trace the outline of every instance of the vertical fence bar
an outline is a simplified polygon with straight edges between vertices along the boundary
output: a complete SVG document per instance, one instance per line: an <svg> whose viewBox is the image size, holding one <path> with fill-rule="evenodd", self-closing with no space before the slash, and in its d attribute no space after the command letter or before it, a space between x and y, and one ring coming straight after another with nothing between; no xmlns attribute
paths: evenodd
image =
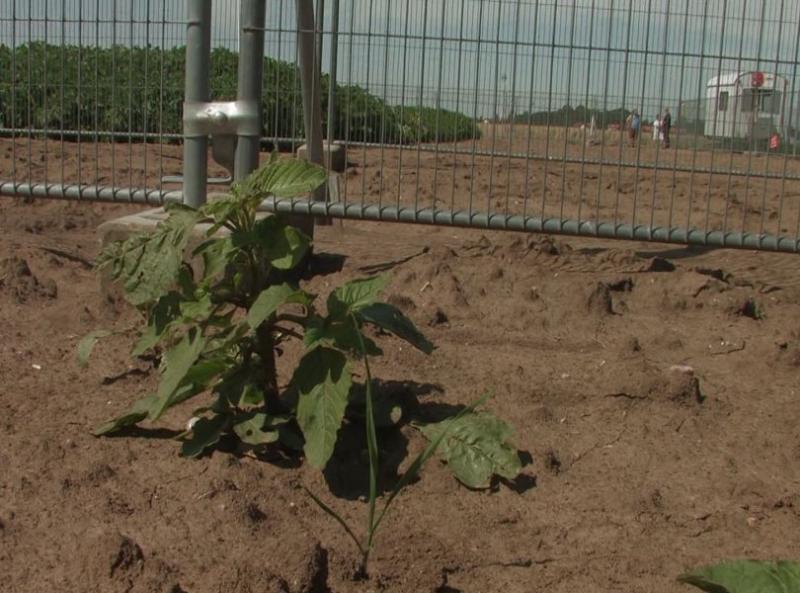
<svg viewBox="0 0 800 593"><path fill-rule="evenodd" d="M297 12L298 49L302 96L305 135L306 139L306 155L309 162L323 165L322 125L321 120L321 96L319 66L315 49L315 43L317 39L313 4L311 0L296 0ZM318 201L325 201L326 186L323 186L314 192L313 200ZM313 225L306 224L304 230L309 236L313 236Z"/></svg>
<svg viewBox="0 0 800 593"><path fill-rule="evenodd" d="M262 0L241 0L240 7L239 55L238 66L237 99L261 102L263 78L264 46L264 29L266 13L266 3ZM239 135L236 143L234 163L234 179L239 182L259 166L260 135L256 136Z"/></svg>
<svg viewBox="0 0 800 593"><path fill-rule="evenodd" d="M333 144L336 138L336 94L338 51L339 8L339 0L332 0L330 47L329 83L328 96L327 125L327 142L329 146ZM387 46L388 44L388 35L387 37Z"/></svg>
<svg viewBox="0 0 800 593"><path fill-rule="evenodd" d="M210 66L211 18L212 0L187 0L187 15L188 19L186 41L185 94L185 102L205 102L210 100L210 83L209 76ZM200 206L206 202L207 157L208 139L206 135L184 135L184 144L183 151L184 203L193 207Z"/></svg>
<svg viewBox="0 0 800 593"><path fill-rule="evenodd" d="M299 62L301 81L304 124L309 161L322 164L321 106L318 100L320 96L319 81L315 66L316 59L315 44L316 38L313 5L311 0L297 0L297 17Z"/></svg>

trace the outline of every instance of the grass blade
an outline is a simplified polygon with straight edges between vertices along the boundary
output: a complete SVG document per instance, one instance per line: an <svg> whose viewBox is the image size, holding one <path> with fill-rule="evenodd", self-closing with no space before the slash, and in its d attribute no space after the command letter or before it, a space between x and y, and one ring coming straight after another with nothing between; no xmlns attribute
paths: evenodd
<svg viewBox="0 0 800 593"><path fill-rule="evenodd" d="M356 332L360 352L364 361L366 377L366 431L369 465L369 500L368 535L365 554L371 549L375 530L374 522L377 498L377 476L379 461L377 438L375 423L371 375L365 343L359 328ZM359 327L355 315L351 314L355 327Z"/></svg>
<svg viewBox="0 0 800 593"><path fill-rule="evenodd" d="M363 555L364 553L364 549L360 541L342 517L315 495L307 488L303 486L305 491L319 507L337 521L351 538L353 540L359 551Z"/></svg>

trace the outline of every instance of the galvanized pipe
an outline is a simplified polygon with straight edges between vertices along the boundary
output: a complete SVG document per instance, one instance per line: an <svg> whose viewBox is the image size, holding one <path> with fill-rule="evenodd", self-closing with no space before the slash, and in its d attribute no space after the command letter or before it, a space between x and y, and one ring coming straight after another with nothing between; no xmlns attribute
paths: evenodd
<svg viewBox="0 0 800 593"><path fill-rule="evenodd" d="M210 68L211 22L212 0L187 0L187 19L185 81L185 102L208 102L211 97L209 72ZM207 135L185 135L183 153L184 201L188 206L198 207L206 202L206 194L208 139Z"/></svg>
<svg viewBox="0 0 800 593"><path fill-rule="evenodd" d="M321 122L320 82L318 74L318 65L316 61L315 43L316 41L314 12L312 0L296 0L298 37L298 52L301 81L304 118L304 126L306 138L308 161L323 165L323 156Z"/></svg>
<svg viewBox="0 0 800 593"><path fill-rule="evenodd" d="M132 188L126 188L92 185L72 185L57 183L52 184L0 182L0 196L7 197L26 197L84 201L131 203L155 205L162 205L167 202L180 202L184 200L184 193L178 190L155 190Z"/></svg>
<svg viewBox="0 0 800 593"><path fill-rule="evenodd" d="M336 140L336 118L335 114L336 96L338 50L339 8L339 0L332 0L331 26L330 49L329 82L327 114L327 142L329 146Z"/></svg>
<svg viewBox="0 0 800 593"><path fill-rule="evenodd" d="M418 210L403 207L337 203L322 203L311 200L281 200L270 198L262 203L260 209L271 212L337 218L471 228L478 228L548 234L667 243L685 245L697 245L722 248L753 249L795 253L800 252L800 241L790 238L766 234L714 231L673 227L604 223L554 218L429 209Z"/></svg>
<svg viewBox="0 0 800 593"><path fill-rule="evenodd" d="M238 74L237 98L241 100L253 100L260 104L262 92L264 51L264 31L266 6L264 0L240 0L240 18ZM239 182L259 166L260 138L260 134L255 136L249 135L238 135L235 152L234 179ZM258 109L259 118L262 112Z"/></svg>
<svg viewBox="0 0 800 593"><path fill-rule="evenodd" d="M298 53L301 82L306 150L306 155L309 162L324 165L324 157L322 139L320 66L317 60L316 44L317 38L313 4L312 0L296 0L297 18ZM313 195L314 200L325 202L326 190L324 186L317 189ZM308 235L313 237L313 228L302 228ZM317 223L326 224L325 220L318 220Z"/></svg>

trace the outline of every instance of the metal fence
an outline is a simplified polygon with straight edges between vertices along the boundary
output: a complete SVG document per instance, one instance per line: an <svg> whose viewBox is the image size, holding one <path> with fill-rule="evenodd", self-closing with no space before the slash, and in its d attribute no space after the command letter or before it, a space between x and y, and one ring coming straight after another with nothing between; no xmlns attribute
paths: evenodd
<svg viewBox="0 0 800 593"><path fill-rule="evenodd" d="M259 149L293 151L308 140L310 158L323 162L323 137L347 152L343 170L335 172L324 198L271 202L265 208L297 214L482 227L787 251L800 250L800 163L798 156L800 5L790 0L397 0L188 0L186 5L160 0L0 0L0 194L159 202L169 198L201 203L209 188L246 174L257 162ZM196 121L210 100L232 102L216 105L216 123ZM671 123L665 139L652 127L668 110ZM631 139L630 126L638 118L640 132Z"/></svg>

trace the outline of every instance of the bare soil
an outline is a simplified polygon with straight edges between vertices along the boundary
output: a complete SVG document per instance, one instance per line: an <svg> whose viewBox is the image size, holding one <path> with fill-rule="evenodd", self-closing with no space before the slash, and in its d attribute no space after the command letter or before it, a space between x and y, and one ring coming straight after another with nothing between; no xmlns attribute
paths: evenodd
<svg viewBox="0 0 800 593"><path fill-rule="evenodd" d="M733 558L796 558L800 555L800 273L797 256L577 240L515 234L351 222L318 228L316 247L321 263L344 262L309 281L309 289L322 294L344 280L388 269L393 279L386 296L404 310L438 346L428 357L389 337L381 337L386 355L374 363L374 374L425 419L491 390L489 408L515 426L515 443L527 463L519 479L482 492L465 489L439 462L429 464L421 479L400 496L377 540L370 580L356 580L356 550L337 525L305 496L302 486L312 489L359 527L365 517L365 458L360 440L347 440L324 475L292 458L258 459L217 453L193 462L179 458L174 435L184 427L193 404L170 413L161 424L113 438L96 439L88 432L155 386L158 374L148 362L127 357L133 337L122 333L100 345L88 369L78 367L74 350L80 337L97 327L126 330L137 316L123 303L102 295L90 264L98 252L96 228L101 221L136 210L134 206L2 199L0 215L0 591L14 593L65 591L193 593L320 592L678 592L675 576L695 565ZM407 425L382 437L385 488L425 442ZM110 155L73 160L69 166L111 175ZM6 158L0 177L10 177Z"/></svg>

